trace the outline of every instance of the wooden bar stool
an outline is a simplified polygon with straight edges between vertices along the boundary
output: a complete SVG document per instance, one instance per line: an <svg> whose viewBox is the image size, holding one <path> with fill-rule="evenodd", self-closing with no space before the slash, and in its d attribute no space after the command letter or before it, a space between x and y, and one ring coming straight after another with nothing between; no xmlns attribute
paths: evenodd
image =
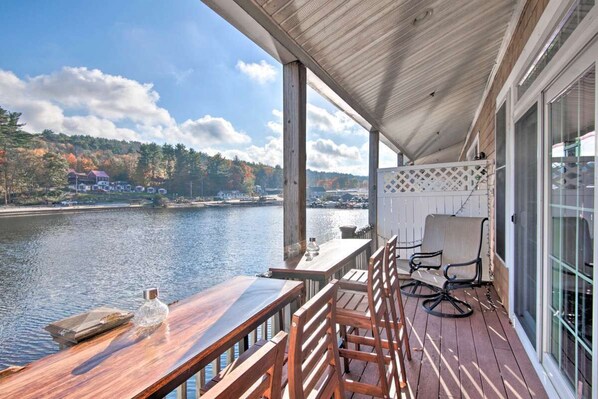
<svg viewBox="0 0 598 399"><path fill-rule="evenodd" d="M236 367L220 381L204 394L202 394L202 398L213 399L224 399L245 397L248 398L259 398L280 399L282 390L281 384L282 378L283 364L287 339L287 333L281 331L274 337L260 348L252 355L248 357Z"/></svg>
<svg viewBox="0 0 598 399"><path fill-rule="evenodd" d="M380 385L373 385L355 381L345 378L344 383L346 390L362 394L385 398L399 397L402 386L399 376L399 361L403 358L401 346L394 343L403 343L402 332L402 325L400 321L392 322L385 287L384 269L386 248L380 247L369 260L366 286L362 283L343 280L339 282L339 291L337 305L337 321L341 327L341 335L343 343L339 353L345 360L346 373L348 369L348 359L376 363L380 378ZM372 330L372 336L359 335L359 331L367 331ZM362 346L373 347L373 352L361 351ZM349 349L348 344L354 344L356 349Z"/></svg>
<svg viewBox="0 0 598 399"><path fill-rule="evenodd" d="M284 396L294 399L314 398L315 399L344 398L343 382L341 373L336 330L336 305L337 283L330 283L319 292L293 315L290 333L288 361L288 385Z"/></svg>
<svg viewBox="0 0 598 399"><path fill-rule="evenodd" d="M411 355L409 339L406 329L406 320L403 302L401 292L400 278L400 273L397 267L396 260L397 236L395 235L385 244L384 261L384 270L385 292L387 299L389 312L391 316L391 325L395 330L396 336L400 338L395 344L399 353L403 355L399 359L402 381L406 382L406 369L404 363L404 357L406 356L408 360L411 360ZM359 269L351 269L343 278L343 280L362 284L365 287L367 283L368 270Z"/></svg>

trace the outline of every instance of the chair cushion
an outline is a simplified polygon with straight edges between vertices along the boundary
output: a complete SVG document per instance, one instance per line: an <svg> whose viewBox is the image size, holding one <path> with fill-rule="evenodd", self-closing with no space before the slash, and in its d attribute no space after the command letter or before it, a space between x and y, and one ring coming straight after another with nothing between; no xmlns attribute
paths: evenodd
<svg viewBox="0 0 598 399"><path fill-rule="evenodd" d="M409 260L405 259L397 259L396 262L398 273L399 279L411 279L411 275L410 271Z"/></svg>
<svg viewBox="0 0 598 399"><path fill-rule="evenodd" d="M427 269L418 269L410 276L414 279L422 282L439 288L443 288L445 283L447 280L443 274L443 270Z"/></svg>
<svg viewBox="0 0 598 399"><path fill-rule="evenodd" d="M439 214L431 214L426 217L424 231L424 233L421 244L420 252L435 252L444 248L444 243L446 230L446 226L452 216Z"/></svg>

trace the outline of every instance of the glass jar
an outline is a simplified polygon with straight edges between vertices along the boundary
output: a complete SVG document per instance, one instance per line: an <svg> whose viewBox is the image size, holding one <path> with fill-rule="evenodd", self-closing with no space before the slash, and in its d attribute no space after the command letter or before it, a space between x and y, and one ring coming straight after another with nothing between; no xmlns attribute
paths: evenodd
<svg viewBox="0 0 598 399"><path fill-rule="evenodd" d="M319 253L319 249L320 249L316 241L316 237L312 237L310 238L306 249L309 254L313 257L317 256Z"/></svg>
<svg viewBox="0 0 598 399"><path fill-rule="evenodd" d="M159 300L158 297L159 293L157 288L151 288L143 291L143 295L145 302L135 313L133 320L133 323L138 327L144 328L156 326L166 320L169 310L168 306Z"/></svg>

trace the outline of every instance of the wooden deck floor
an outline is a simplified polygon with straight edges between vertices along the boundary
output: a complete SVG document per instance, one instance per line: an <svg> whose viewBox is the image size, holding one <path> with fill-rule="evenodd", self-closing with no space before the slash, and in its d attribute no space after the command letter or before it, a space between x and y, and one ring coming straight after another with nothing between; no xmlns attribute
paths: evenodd
<svg viewBox="0 0 598 399"><path fill-rule="evenodd" d="M547 396L514 330L510 324L505 310L500 303L497 295L492 286L458 291L460 298L465 297L474 308L474 313L470 318L454 319L441 318L429 315L421 308L420 299L404 297L408 329L412 351L412 361L406 361L407 366L408 388L404 397L424 399L437 398L546 398ZM379 378L373 364L366 366L363 362L353 361L350 366L351 378L365 382L376 383ZM365 397L357 394L347 394L348 398L360 399Z"/></svg>

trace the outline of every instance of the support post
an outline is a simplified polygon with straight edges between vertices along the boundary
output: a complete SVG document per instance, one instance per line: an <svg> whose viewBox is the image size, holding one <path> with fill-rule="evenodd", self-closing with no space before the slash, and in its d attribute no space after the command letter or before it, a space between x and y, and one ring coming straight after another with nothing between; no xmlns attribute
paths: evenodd
<svg viewBox="0 0 598 399"><path fill-rule="evenodd" d="M404 157L402 153L398 152L397 155L397 166L399 167L404 166Z"/></svg>
<svg viewBox="0 0 598 399"><path fill-rule="evenodd" d="M369 195L368 193L369 213L369 224L373 226L372 235L373 248L377 248L377 173L379 162L379 131L373 128L370 130L369 145L369 174L368 187Z"/></svg>
<svg viewBox="0 0 598 399"><path fill-rule="evenodd" d="M284 255L285 259L305 250L306 240L306 91L306 66L296 61L283 65L283 116L284 120L283 137L283 162L284 176L283 189L284 201L283 205Z"/></svg>

